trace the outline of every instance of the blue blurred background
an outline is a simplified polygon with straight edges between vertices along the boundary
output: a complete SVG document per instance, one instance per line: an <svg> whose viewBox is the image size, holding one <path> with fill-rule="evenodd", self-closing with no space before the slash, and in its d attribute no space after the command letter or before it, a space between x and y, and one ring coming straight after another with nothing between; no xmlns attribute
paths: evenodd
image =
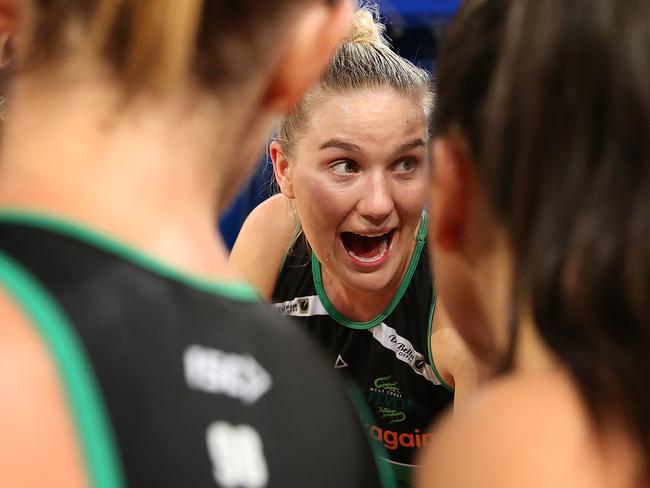
<svg viewBox="0 0 650 488"><path fill-rule="evenodd" d="M387 33L395 50L404 57L433 72L435 71L435 57L437 42L444 28L459 7L461 0L377 0L384 22L388 25ZM244 220L252 209L272 194L272 166L265 155L261 160L257 171L223 216L219 225L226 244L230 248L234 242Z"/></svg>

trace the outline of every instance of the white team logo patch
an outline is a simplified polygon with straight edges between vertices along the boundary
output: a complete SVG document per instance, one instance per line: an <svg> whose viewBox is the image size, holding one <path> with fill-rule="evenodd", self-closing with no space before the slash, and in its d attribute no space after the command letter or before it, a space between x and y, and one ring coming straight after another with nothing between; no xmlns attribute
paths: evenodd
<svg viewBox="0 0 650 488"><path fill-rule="evenodd" d="M272 379L269 373L251 356L224 352L216 349L195 345L186 348L184 355L184 365L186 382L191 388L210 393L222 394L239 399L246 404L253 404L267 392L272 386Z"/></svg>
<svg viewBox="0 0 650 488"><path fill-rule="evenodd" d="M211 424L206 431L206 437L208 452L213 465L213 476L218 485L225 488L262 488L268 485L268 467L263 451L262 439L257 431L249 425L234 425L220 420Z"/></svg>

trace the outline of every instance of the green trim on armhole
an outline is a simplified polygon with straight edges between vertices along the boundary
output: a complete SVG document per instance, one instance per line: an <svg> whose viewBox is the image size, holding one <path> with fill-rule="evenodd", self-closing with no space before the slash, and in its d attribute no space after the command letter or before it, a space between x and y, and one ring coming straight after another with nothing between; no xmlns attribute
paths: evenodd
<svg viewBox="0 0 650 488"><path fill-rule="evenodd" d="M133 263L138 266L170 279L183 283L193 288L239 301L254 302L260 302L259 293L249 284L242 282L223 282L182 272L128 245L111 238L85 226L58 217L26 210L2 208L0 212L0 223L17 224L35 227L64 235L88 243Z"/></svg>
<svg viewBox="0 0 650 488"><path fill-rule="evenodd" d="M124 480L117 447L99 387L96 382L92 369L78 338L63 312L46 290L17 263L0 251L0 275L3 279L0 283L18 303L36 328L47 345L57 365L75 423L86 463L87 475L93 488L120 488L126 486Z"/></svg>
<svg viewBox="0 0 650 488"><path fill-rule="evenodd" d="M453 394L455 389L450 386L443 380L436 367L433 358L431 349L431 345L432 323L434 315L437 299L437 294L434 285L434 289L432 295L432 303L429 315L428 326L427 342L427 346L429 362L435 375L438 379L443 387L444 387Z"/></svg>
<svg viewBox="0 0 650 488"><path fill-rule="evenodd" d="M318 295L325 309L332 318L342 325L357 330L364 330L369 329L378 325L394 311L407 289L414 273L417 267L426 238L427 226L427 214L423 210L416 238L416 244L405 275L397 291L385 310L373 319L365 322L359 322L353 321L343 316L332 304L326 294L323 286L320 262L312 251L312 273L315 286Z"/></svg>
<svg viewBox="0 0 650 488"><path fill-rule="evenodd" d="M394 473L389 464L383 459L388 458L387 453L384 448L371 438L369 431L366 427L366 423L374 423L374 418L357 385L348 381L346 385L347 392L358 418L365 433L374 458L381 484L383 488L396 488L395 478Z"/></svg>

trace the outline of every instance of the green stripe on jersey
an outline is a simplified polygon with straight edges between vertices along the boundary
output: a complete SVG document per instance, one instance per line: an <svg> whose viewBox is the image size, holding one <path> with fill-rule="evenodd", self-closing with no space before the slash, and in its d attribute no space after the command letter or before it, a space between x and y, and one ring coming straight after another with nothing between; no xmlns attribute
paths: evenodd
<svg viewBox="0 0 650 488"><path fill-rule="evenodd" d="M128 245L118 241L89 228L62 218L26 210L3 208L0 212L0 223L17 224L43 229L73 238L97 247L107 252L118 256L140 267L172 280L180 282L190 287L231 299L250 302L260 302L259 293L249 284L242 282L223 282L182 272Z"/></svg>
<svg viewBox="0 0 650 488"><path fill-rule="evenodd" d="M100 391L88 360L78 338L63 312L46 290L19 265L0 251L0 283L19 304L37 330L49 349L57 366L59 373L76 426L76 430L82 447L90 484L95 488L121 488L125 485L117 448Z"/></svg>

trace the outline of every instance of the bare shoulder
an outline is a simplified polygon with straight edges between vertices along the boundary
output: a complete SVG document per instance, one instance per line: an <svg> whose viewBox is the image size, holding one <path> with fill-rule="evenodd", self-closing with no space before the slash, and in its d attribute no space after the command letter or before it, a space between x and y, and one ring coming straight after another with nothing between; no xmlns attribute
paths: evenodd
<svg viewBox="0 0 650 488"><path fill-rule="evenodd" d="M418 488L438 486L471 487L475 486L508 488L513 487L604 487L601 455L598 449L595 435L579 397L568 377L562 374L540 376L514 376L495 381L478 393L459 413L445 418L436 426L433 441L425 455L424 467L419 480Z"/></svg>
<svg viewBox="0 0 650 488"><path fill-rule="evenodd" d="M63 391L47 351L34 329L16 305L0 290L0 437L3 441L0 445L0 486L21 486L25 487L56 486L76 487L85 485L81 456L76 443L76 434L69 416Z"/></svg>
<svg viewBox="0 0 650 488"><path fill-rule="evenodd" d="M454 408L456 409L460 404L464 404L474 393L489 374L489 368L480 362L471 351L451 321L443 305L439 302L436 307L431 330L430 344L432 356L438 371L445 382L454 387Z"/></svg>
<svg viewBox="0 0 650 488"><path fill-rule="evenodd" d="M290 200L283 195L279 194L271 197L254 209L243 224L231 253L230 262L243 276L245 280L254 285L265 299L270 299L281 266L286 252L295 234L297 226L297 220Z"/></svg>
<svg viewBox="0 0 650 488"><path fill-rule="evenodd" d="M448 316L444 307L438 304L433 319L430 341L431 341L432 353L446 362L462 362L469 361L471 357L469 349Z"/></svg>

